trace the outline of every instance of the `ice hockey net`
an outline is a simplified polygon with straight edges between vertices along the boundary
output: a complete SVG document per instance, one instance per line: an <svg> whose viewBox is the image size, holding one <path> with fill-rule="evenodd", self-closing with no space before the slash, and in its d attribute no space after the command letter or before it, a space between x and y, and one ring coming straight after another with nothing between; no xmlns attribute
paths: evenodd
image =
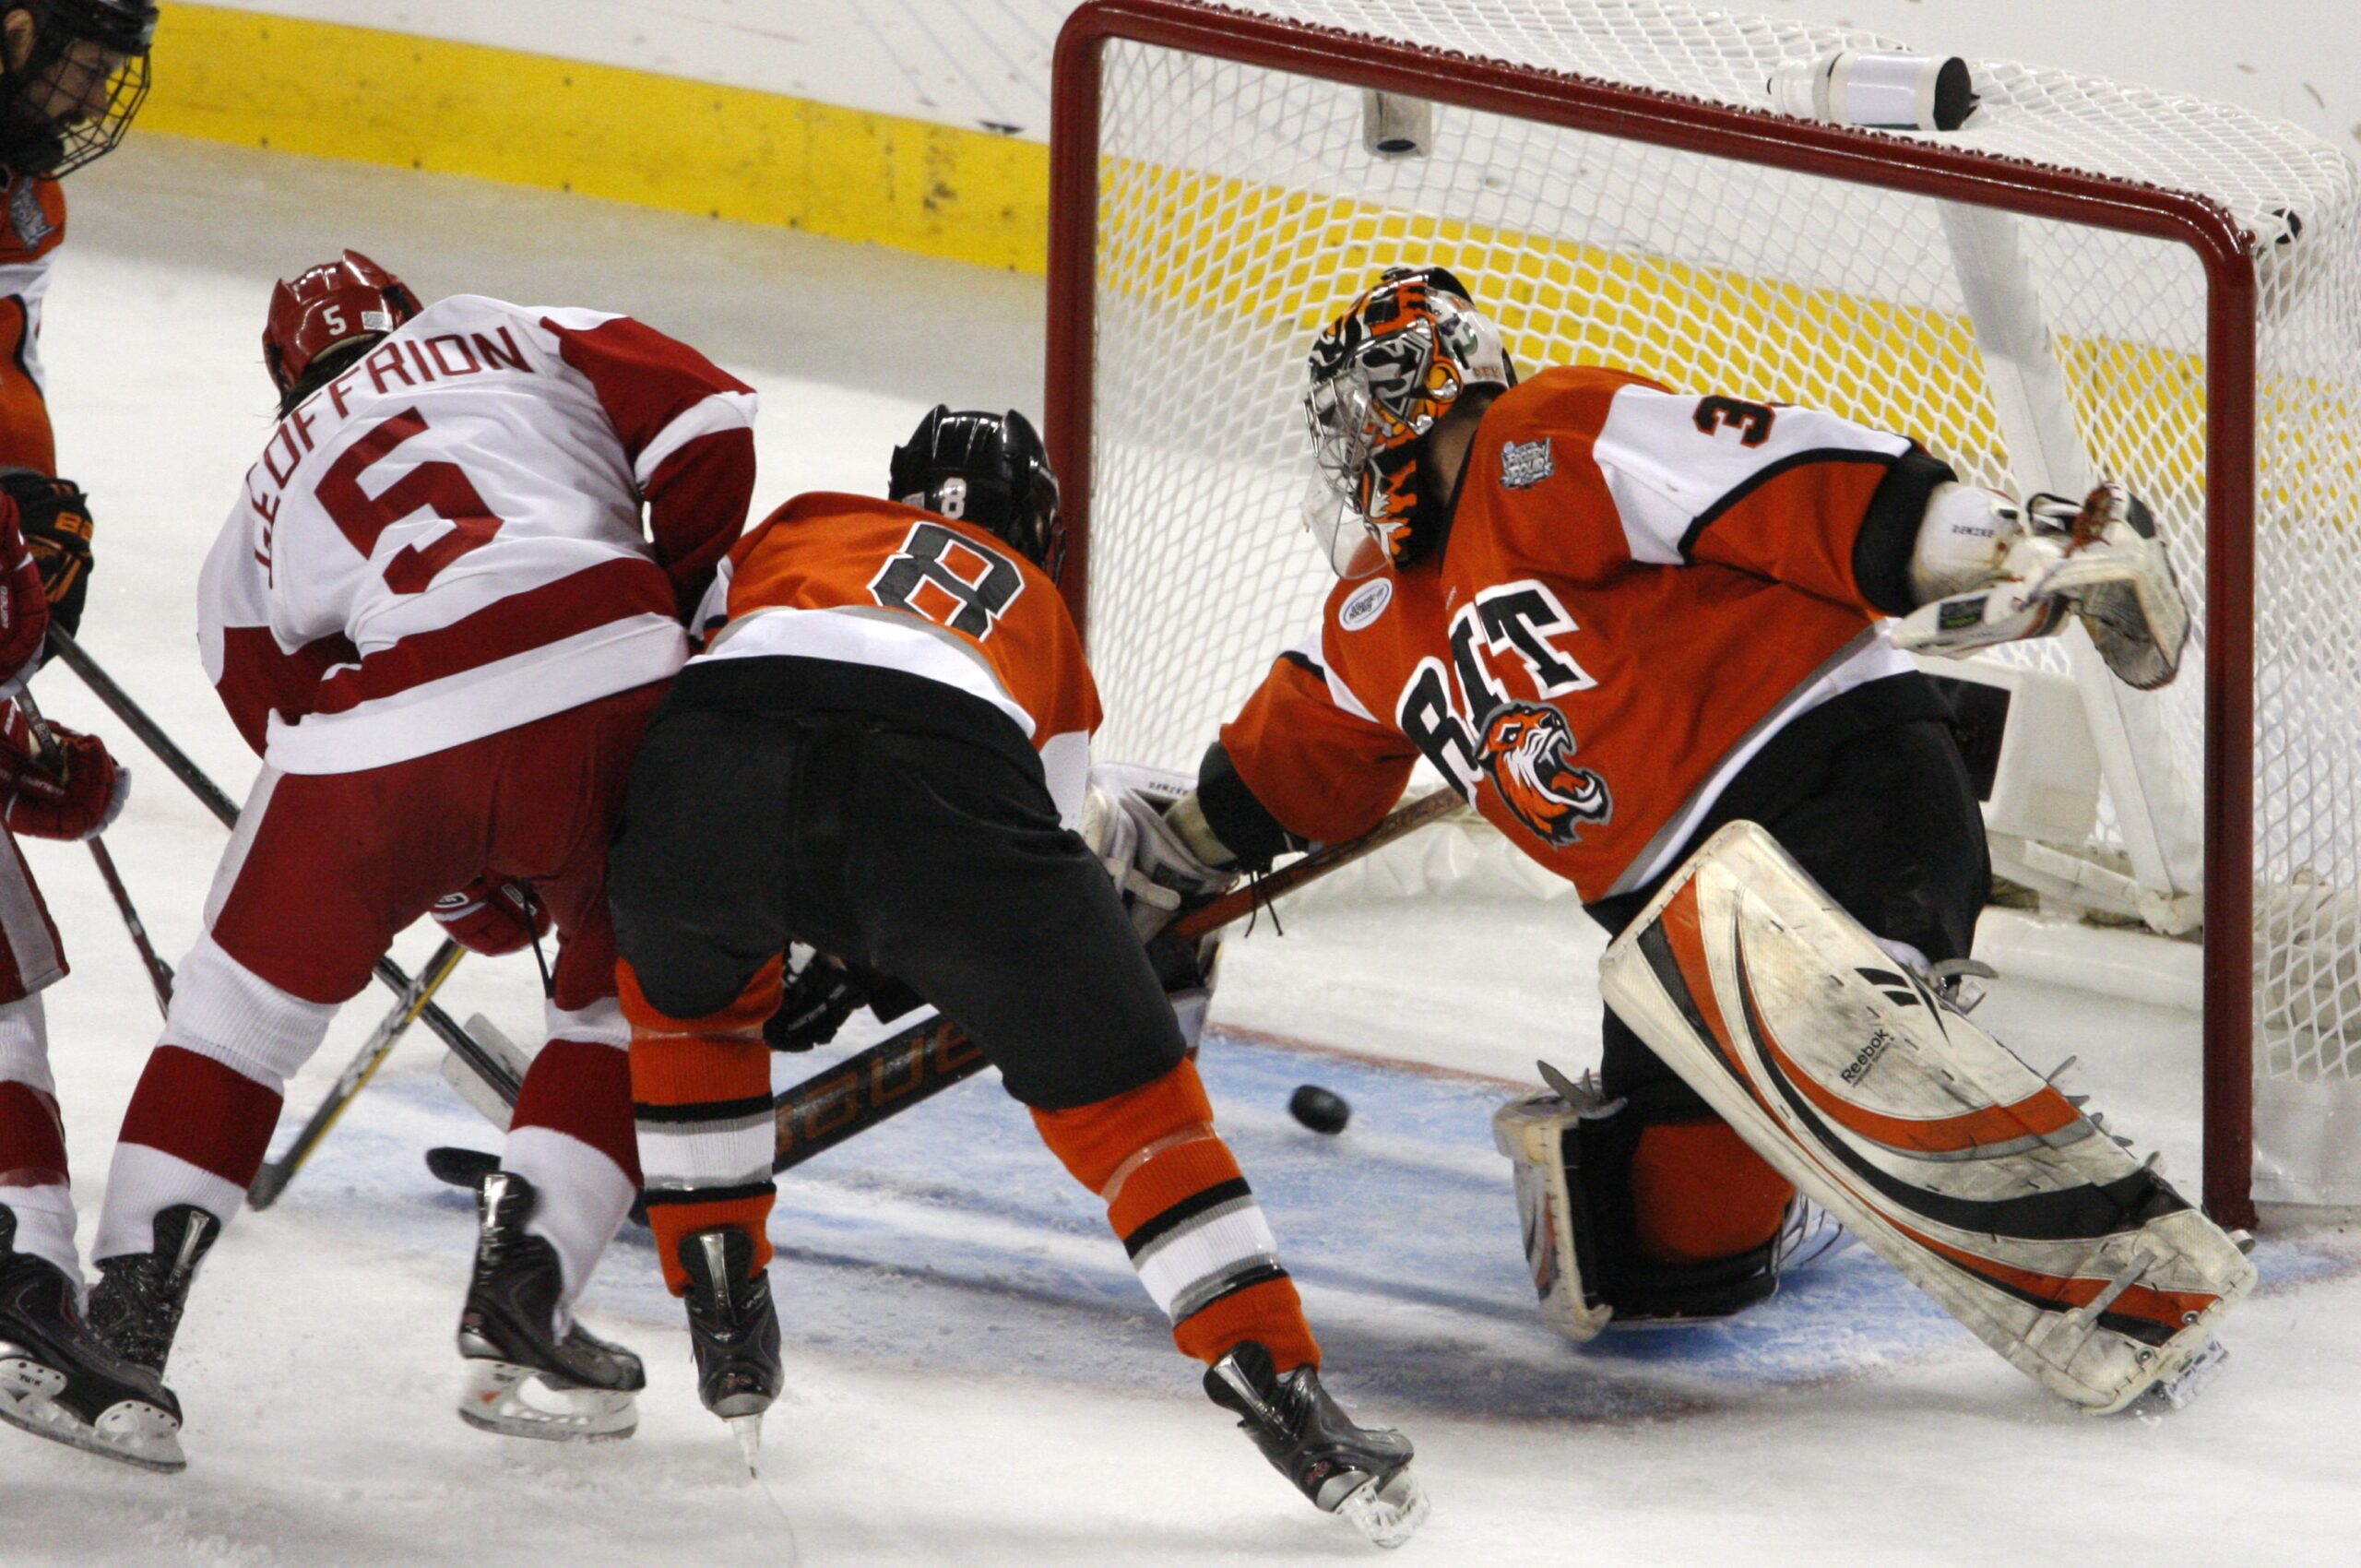
<svg viewBox="0 0 2361 1568"><path fill-rule="evenodd" d="M1320 323L1391 260L1446 262L1500 317L1521 363L1611 362L1689 387L1816 405L1917 437L1975 481L2007 487L2032 455L2011 451L1989 339L1963 289L1957 215L1981 213L2020 249L2083 462L2126 480L2157 509L2201 619L2179 683L2130 717L2153 735L2201 833L2205 958L2207 1206L2230 1223L2251 1220L2252 1200L2361 1204L2360 1131L2361 1059L2361 220L2352 164L2297 129L2209 101L2003 62L1972 61L1979 118L1952 134L1862 131L1780 113L1765 86L1784 64L1906 46L1865 33L1636 0L1290 0L1228 8L1175 0L1103 0L1075 12L1058 47L1053 140L1050 431L1077 540L1070 578L1110 714L1101 754L1186 767L1275 652L1306 631L1328 577L1294 523L1309 481L1299 402L1303 349ZM1397 158L1372 150L1365 119L1377 91L1435 105L1423 148Z"/></svg>

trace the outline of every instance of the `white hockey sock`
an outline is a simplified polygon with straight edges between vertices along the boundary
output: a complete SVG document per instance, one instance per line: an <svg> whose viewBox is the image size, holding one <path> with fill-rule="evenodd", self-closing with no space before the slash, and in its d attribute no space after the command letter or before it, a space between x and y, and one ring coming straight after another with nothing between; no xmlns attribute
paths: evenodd
<svg viewBox="0 0 2361 1568"><path fill-rule="evenodd" d="M76 1213L69 1188L60 1182L10 1189L0 1205L13 1215L15 1222L14 1251L46 1260L65 1273L79 1291L83 1285L75 1238Z"/></svg>
<svg viewBox="0 0 2361 1568"><path fill-rule="evenodd" d="M563 1333L572 1308L635 1196L629 1180L612 1159L579 1139L545 1126L529 1126L511 1132L504 1146L501 1168L524 1177L536 1189L537 1202L526 1229L551 1241L560 1260L563 1284L558 1330Z"/></svg>

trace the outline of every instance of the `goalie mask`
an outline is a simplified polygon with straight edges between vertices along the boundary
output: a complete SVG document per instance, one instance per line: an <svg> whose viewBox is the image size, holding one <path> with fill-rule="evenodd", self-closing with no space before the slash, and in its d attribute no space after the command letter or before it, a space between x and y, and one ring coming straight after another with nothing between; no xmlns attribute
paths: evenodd
<svg viewBox="0 0 2361 1568"><path fill-rule="evenodd" d="M891 460L888 493L893 500L982 527L1055 576L1062 559L1063 529L1059 511L1059 487L1039 435L1021 412L954 411L940 404L922 420L907 443L896 448Z"/></svg>
<svg viewBox="0 0 2361 1568"><path fill-rule="evenodd" d="M0 6L0 162L18 173L60 177L106 154L118 144L148 91L148 53L159 15L154 0L20 0Z"/></svg>
<svg viewBox="0 0 2361 1568"><path fill-rule="evenodd" d="M1426 552L1439 534L1445 499L1430 495L1423 460L1428 434L1471 387L1512 387L1515 378L1498 327L1475 308L1465 286L1442 267L1392 267L1321 333L1311 350L1305 408L1316 461L1333 498L1316 498L1305 519L1341 576L1365 576L1384 562L1406 567Z"/></svg>
<svg viewBox="0 0 2361 1568"><path fill-rule="evenodd" d="M415 295L400 279L362 254L347 248L338 260L317 265L274 287L262 341L266 364L280 397L279 413L282 417L344 367L355 354L416 315L421 308Z"/></svg>

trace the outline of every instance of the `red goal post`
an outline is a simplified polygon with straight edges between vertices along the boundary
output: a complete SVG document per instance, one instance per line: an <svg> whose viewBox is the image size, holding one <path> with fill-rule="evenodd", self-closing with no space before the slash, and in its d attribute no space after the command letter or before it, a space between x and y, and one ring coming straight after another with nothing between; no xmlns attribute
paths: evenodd
<svg viewBox="0 0 2361 1568"><path fill-rule="evenodd" d="M1114 754L1185 766L1277 647L1269 629L1317 605L1293 564L1262 565L1263 537L1318 565L1276 497L1309 331L1396 251L1442 249L1502 320L1524 364L1574 351L1703 388L1825 405L1918 436L1983 483L2030 459L1993 424L2000 391L1966 386L1995 355L1951 294L1905 272L1940 242L1912 225L1932 211L2011 214L2046 225L2027 248L2058 264L2068 315L2053 337L2088 457L2161 502L2168 537L2203 598L2198 654L2180 683L2181 771L2201 773L2204 1202L2225 1224L2252 1223L2256 1068L2258 374L2266 291L2327 286L2262 276L2292 242L2351 272L2350 194L2298 189L2312 155L2176 99L1979 63L1977 87L2007 107L2045 92L2069 104L2064 129L2111 89L2161 128L2133 137L2257 137L2265 191L2280 159L2295 171L2284 206L2123 172L2108 141L2091 160L2008 152L2005 134L1965 139L1817 124L1745 99L1774 64L1883 44L1857 33L1613 0L1562 0L1563 18L1461 22L1418 0L1312 0L1238 9L1178 0L1095 0L1074 12L1057 44L1053 95L1047 432L1071 530L1065 585L1106 686ZM1372 151L1360 170L1341 125L1372 92L1435 105L1433 166L1408 176ZM2184 264L2195 280L2158 305L2154 330L2114 325L2106 311ZM2177 252L2188 263L2115 263L2082 235L2128 236ZM2339 948L2304 994L2341 1008L2351 954ZM2306 964L2354 935L2341 913L2307 928ZM2289 1060L2338 1086L2361 1069L2336 1050ZM1915 374L1951 385L1949 403L1916 408L1894 389ZM1849 269L1876 246L1894 251L1892 291ZM1158 658L1210 666L1195 688L1176 690L1153 668ZM1165 600L1210 598L1212 621L1155 607L1142 577ZM2325 507L2338 549L2354 542L2349 494ZM2097 362L2102 383L2154 408L2118 410L2088 386ZM1693 295L1683 315L1658 307L1673 289ZM2073 145L2042 122L2044 150ZM2353 468L2308 482L2352 486ZM1740 210L1764 190L1762 219Z"/></svg>

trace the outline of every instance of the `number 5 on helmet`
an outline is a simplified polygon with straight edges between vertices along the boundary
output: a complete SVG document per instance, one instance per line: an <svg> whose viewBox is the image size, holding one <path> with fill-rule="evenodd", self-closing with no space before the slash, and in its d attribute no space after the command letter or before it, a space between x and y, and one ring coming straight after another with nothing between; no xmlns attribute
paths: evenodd
<svg viewBox="0 0 2361 1568"><path fill-rule="evenodd" d="M2011 1052L1948 1005L1821 892L1762 828L1740 821L1714 834L1602 958L1602 992L1608 1004L1764 1158L2010 1362L2065 1399L2097 1412L2118 1410L2162 1379L2167 1390L2205 1354L2218 1322L2257 1278L2236 1243Z"/></svg>

